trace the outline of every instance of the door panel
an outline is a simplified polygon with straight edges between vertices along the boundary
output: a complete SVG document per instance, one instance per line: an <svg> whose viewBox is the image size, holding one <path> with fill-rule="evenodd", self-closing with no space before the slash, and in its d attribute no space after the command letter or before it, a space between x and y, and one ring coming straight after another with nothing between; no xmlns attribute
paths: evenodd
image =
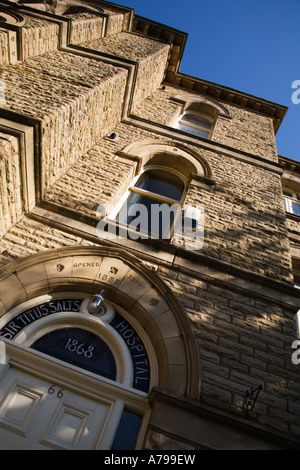
<svg viewBox="0 0 300 470"><path fill-rule="evenodd" d="M0 383L0 448L5 449L30 449L34 450L45 449L94 449L99 448L99 444L108 428L110 417L114 407L114 402L106 399L93 400L80 394L53 384L37 377L9 366Z"/></svg>
<svg viewBox="0 0 300 470"><path fill-rule="evenodd" d="M14 382L7 392L1 388L1 392L4 392L4 399L0 411L0 426L7 429L26 437L26 431L38 407L43 395L31 389L16 382Z"/></svg>

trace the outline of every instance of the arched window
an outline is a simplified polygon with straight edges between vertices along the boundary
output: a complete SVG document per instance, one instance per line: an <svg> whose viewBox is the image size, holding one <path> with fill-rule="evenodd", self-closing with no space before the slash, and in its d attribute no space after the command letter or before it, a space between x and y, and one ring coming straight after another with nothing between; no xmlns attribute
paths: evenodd
<svg viewBox="0 0 300 470"><path fill-rule="evenodd" d="M185 149L182 145L158 140L146 140L131 144L122 151L118 157L122 159L126 157L138 163L135 169L143 168L133 180L114 208L105 204L98 206L97 214L101 219L97 225L96 232L98 237L102 239L130 239L134 240L143 239L163 239L173 244L179 244L187 249L200 249L203 243L203 227L204 213L202 205L189 204L185 199L191 182L195 182L205 187L214 183L211 179L211 170L205 159L197 153Z"/></svg>
<svg viewBox="0 0 300 470"><path fill-rule="evenodd" d="M226 119L231 119L229 111L220 103L207 97L198 97L194 94L185 94L170 98L175 105L175 102L178 106L176 114L170 124L174 128L191 134L197 136L208 139L212 138L214 128L219 118Z"/></svg>
<svg viewBox="0 0 300 470"><path fill-rule="evenodd" d="M31 346L31 348L57 358L64 361L112 380L116 380L116 364L112 353L109 347L102 338L90 331L82 328L74 327L66 327L53 330L40 337Z"/></svg>
<svg viewBox="0 0 300 470"><path fill-rule="evenodd" d="M125 199L114 217L119 224L124 224L137 231L140 238L159 238L170 239L172 235L175 219L181 215L181 207L185 190L185 182L182 175L175 171L162 167L157 166L153 167L146 166L140 175L133 182L129 189Z"/></svg>
<svg viewBox="0 0 300 470"><path fill-rule="evenodd" d="M176 125L178 129L201 137L208 138L210 137L213 123L211 118L195 111L187 110L180 117Z"/></svg>

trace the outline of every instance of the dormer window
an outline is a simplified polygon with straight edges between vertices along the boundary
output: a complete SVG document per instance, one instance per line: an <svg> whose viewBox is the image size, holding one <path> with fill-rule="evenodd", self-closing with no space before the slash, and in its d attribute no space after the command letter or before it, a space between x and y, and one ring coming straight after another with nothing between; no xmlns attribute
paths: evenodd
<svg viewBox="0 0 300 470"><path fill-rule="evenodd" d="M176 127L181 130L204 138L210 138L213 123L211 119L207 116L201 114L197 112L186 110L179 119L177 123Z"/></svg>

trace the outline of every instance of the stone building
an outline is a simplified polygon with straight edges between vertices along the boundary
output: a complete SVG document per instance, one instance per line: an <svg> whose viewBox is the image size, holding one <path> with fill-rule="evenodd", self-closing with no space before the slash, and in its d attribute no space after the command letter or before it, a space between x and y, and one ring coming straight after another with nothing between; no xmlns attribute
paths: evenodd
<svg viewBox="0 0 300 470"><path fill-rule="evenodd" d="M287 110L284 106L179 72L187 34L138 15L130 8L103 1L26 1L17 3L0 0L0 98L1 102L0 155L0 347L0 448L5 449L178 449L189 451L204 449L298 449L300 440L300 373L296 319L300 304L300 209L300 163L277 155L275 136Z"/></svg>

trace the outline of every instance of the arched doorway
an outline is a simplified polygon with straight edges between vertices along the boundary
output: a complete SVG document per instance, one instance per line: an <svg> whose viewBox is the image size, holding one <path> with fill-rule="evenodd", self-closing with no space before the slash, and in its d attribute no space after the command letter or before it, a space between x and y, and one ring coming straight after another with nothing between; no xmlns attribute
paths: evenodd
<svg viewBox="0 0 300 470"><path fill-rule="evenodd" d="M1 370L0 385L3 398L0 403L0 439L15 448L110 449L127 449L142 448L144 435L151 418L151 409L148 398L153 386L187 397L197 398L199 394L199 372L197 351L188 319L176 298L156 274L135 258L121 250L94 248L71 248L38 255L7 266L0 287L2 314L0 322L0 335L6 346L8 362ZM89 298L104 290L104 305L99 314L91 314L88 309ZM15 299L8 295L9 289L15 291Z"/></svg>

